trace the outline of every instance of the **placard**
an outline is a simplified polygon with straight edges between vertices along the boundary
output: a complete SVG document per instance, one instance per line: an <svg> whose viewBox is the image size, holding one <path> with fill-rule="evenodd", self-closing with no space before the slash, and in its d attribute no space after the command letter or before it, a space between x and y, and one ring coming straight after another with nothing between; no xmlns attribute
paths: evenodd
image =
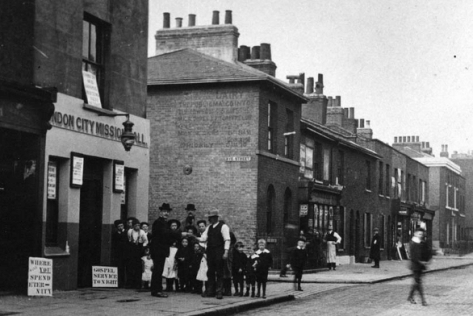
<svg viewBox="0 0 473 316"><path fill-rule="evenodd" d="M28 288L28 296L52 296L53 270L53 260L43 258L29 257Z"/></svg>
<svg viewBox="0 0 473 316"><path fill-rule="evenodd" d="M92 266L92 283L93 287L118 287L118 267L98 266Z"/></svg>
<svg viewBox="0 0 473 316"><path fill-rule="evenodd" d="M122 192L124 191L125 183L125 171L124 162L122 161L114 161L113 174L113 191L116 192Z"/></svg>
<svg viewBox="0 0 473 316"><path fill-rule="evenodd" d="M83 183L84 158L83 155L71 152L71 187L81 187Z"/></svg>
<svg viewBox="0 0 473 316"><path fill-rule="evenodd" d="M49 161L48 164L48 171L47 192L47 199L55 200L57 195L56 193L57 191L57 162L53 161Z"/></svg>
<svg viewBox="0 0 473 316"><path fill-rule="evenodd" d="M84 90L85 90L87 98L87 104L98 107L102 107L100 98L100 94L99 91L95 74L86 71L82 71L83 75Z"/></svg>
<svg viewBox="0 0 473 316"><path fill-rule="evenodd" d="M301 204L300 207L299 217L306 216L308 215L308 205L306 204Z"/></svg>

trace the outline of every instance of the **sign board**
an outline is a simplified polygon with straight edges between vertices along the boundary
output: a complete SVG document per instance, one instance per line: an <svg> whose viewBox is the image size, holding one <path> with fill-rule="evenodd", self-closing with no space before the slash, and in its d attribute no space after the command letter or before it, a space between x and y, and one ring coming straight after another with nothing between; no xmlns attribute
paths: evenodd
<svg viewBox="0 0 473 316"><path fill-rule="evenodd" d="M308 205L306 204L301 204L300 207L300 211L299 215L300 217L305 216L309 215L308 214Z"/></svg>
<svg viewBox="0 0 473 316"><path fill-rule="evenodd" d="M71 187L81 187L83 183L84 158L81 154L71 153Z"/></svg>
<svg viewBox="0 0 473 316"><path fill-rule="evenodd" d="M28 273L28 296L52 296L53 270L53 260L43 258L29 257L28 262L29 266Z"/></svg>
<svg viewBox="0 0 473 316"><path fill-rule="evenodd" d="M57 185L57 163L54 161L49 161L48 166L48 172L47 193L47 198L50 199L54 200L56 199Z"/></svg>
<svg viewBox="0 0 473 316"><path fill-rule="evenodd" d="M125 171L124 162L122 161L114 161L113 177L113 188L114 192L122 192L124 191L125 183Z"/></svg>
<svg viewBox="0 0 473 316"><path fill-rule="evenodd" d="M225 161L228 162L246 162L251 160L251 156L233 156L231 157L225 157Z"/></svg>
<svg viewBox="0 0 473 316"><path fill-rule="evenodd" d="M118 267L96 266L92 266L92 283L93 287L118 287Z"/></svg>
<svg viewBox="0 0 473 316"><path fill-rule="evenodd" d="M87 104L101 108L102 107L100 98L100 94L98 88L97 82L95 74L86 71L82 71L83 75L84 90L85 90L87 98Z"/></svg>

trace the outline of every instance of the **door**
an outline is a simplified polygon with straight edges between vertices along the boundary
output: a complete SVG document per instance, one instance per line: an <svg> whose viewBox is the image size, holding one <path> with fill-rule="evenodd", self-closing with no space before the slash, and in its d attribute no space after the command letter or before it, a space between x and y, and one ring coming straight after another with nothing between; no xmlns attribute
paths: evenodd
<svg viewBox="0 0 473 316"><path fill-rule="evenodd" d="M78 287L92 287L92 266L101 264L100 260L101 256L102 220L103 182L103 165L101 160L93 158L86 157L84 163L83 185L80 190L80 207L79 230L78 278Z"/></svg>
<svg viewBox="0 0 473 316"><path fill-rule="evenodd" d="M39 256L39 251L36 240L41 227L39 214L40 203L38 203L40 194L39 181L40 147L41 141L38 135L0 128L0 290L12 290L25 291L27 286L28 264L28 256Z"/></svg>

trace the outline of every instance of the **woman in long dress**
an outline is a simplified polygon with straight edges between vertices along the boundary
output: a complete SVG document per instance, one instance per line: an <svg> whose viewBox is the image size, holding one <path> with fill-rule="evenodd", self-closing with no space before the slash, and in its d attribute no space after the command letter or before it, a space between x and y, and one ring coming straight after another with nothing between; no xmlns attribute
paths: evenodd
<svg viewBox="0 0 473 316"><path fill-rule="evenodd" d="M336 270L336 244L340 244L342 239L339 235L339 234L334 231L333 230L333 225L329 223L328 230L328 231L325 236L324 241L326 242L327 246L327 265L330 271L333 267L333 270Z"/></svg>

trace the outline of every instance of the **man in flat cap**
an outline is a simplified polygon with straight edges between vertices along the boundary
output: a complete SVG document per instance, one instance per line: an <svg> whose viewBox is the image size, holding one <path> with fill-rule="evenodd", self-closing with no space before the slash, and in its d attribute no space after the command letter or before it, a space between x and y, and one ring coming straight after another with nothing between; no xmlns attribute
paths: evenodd
<svg viewBox="0 0 473 316"><path fill-rule="evenodd" d="M152 296L165 298L167 295L163 293L162 280L162 274L164 267L165 260L169 255L169 250L173 240L179 240L181 236L187 236L187 233L179 230L172 230L167 223L169 213L172 209L168 203L163 203L159 210L160 210L158 219L153 223L152 230L152 241L150 244L151 256L154 263L154 268L151 283L151 294Z"/></svg>
<svg viewBox="0 0 473 316"><path fill-rule="evenodd" d="M202 234L200 238L196 238L201 242L207 242L206 252L207 256L208 270L207 274L209 286L201 296L212 296L216 295L217 299L223 299L223 284L224 268L225 262L228 258L229 249L231 240L229 227L225 224L219 221L219 209L212 209L207 216L210 224Z"/></svg>

